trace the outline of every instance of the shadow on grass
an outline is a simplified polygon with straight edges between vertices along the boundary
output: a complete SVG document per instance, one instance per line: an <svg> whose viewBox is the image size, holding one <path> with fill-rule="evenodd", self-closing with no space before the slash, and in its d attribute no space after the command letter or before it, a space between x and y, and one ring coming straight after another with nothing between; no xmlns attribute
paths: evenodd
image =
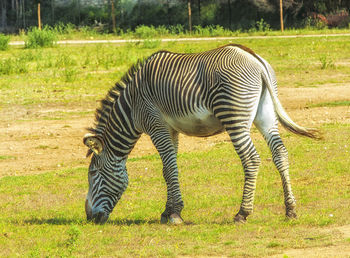
<svg viewBox="0 0 350 258"><path fill-rule="evenodd" d="M87 221L88 220L83 219L79 219L57 218L47 218L49 219L41 218L32 218L34 219L30 219L22 221L11 221L10 223L16 224L20 224L41 225L45 224L52 225L64 225L79 224L81 225L86 224L90 224L94 225L95 223ZM159 220L150 220L134 219L136 220L128 219L124 219L120 220L117 219L113 220L108 220L105 225L118 225L116 226L127 225L127 226L134 225L155 224L160 224Z"/></svg>
<svg viewBox="0 0 350 258"><path fill-rule="evenodd" d="M24 220L22 223L17 221L13 223L21 224L24 223L24 224L39 225L45 224L54 225L63 225L78 224L82 224L86 223L86 221L82 219L76 219L58 218L51 218L47 219L41 218L34 218L32 219Z"/></svg>
<svg viewBox="0 0 350 258"><path fill-rule="evenodd" d="M132 225L136 225L153 224L160 224L160 221L158 220L152 220L134 219L124 219L120 220L117 219L113 220L108 220L106 224L117 225L128 225L128 226Z"/></svg>
<svg viewBox="0 0 350 258"><path fill-rule="evenodd" d="M94 225L98 226L100 224L95 224L94 222L88 221L85 219L79 218L75 219L65 218L59 217L61 218L34 218L21 221L13 220L8 221L8 223L20 225L45 225L43 224L52 225ZM104 225L126 226L141 225L161 225L160 221L155 219L148 220L144 219L115 219L109 220ZM233 221L223 221L221 222L216 222L198 223L200 224L206 224L227 225L242 225L236 223ZM185 220L183 226L190 226L197 225L199 224L191 221ZM169 225L171 224L166 224Z"/></svg>

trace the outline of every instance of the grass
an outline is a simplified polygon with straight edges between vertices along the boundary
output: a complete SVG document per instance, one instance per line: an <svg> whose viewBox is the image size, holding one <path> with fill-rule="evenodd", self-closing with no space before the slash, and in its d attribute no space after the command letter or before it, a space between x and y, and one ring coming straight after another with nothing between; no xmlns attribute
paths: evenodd
<svg viewBox="0 0 350 258"><path fill-rule="evenodd" d="M307 106L308 108L319 107L331 107L346 106L350 106L350 101L334 101L332 102L324 102L315 104L311 104Z"/></svg>
<svg viewBox="0 0 350 258"><path fill-rule="evenodd" d="M168 38L189 37L230 37L234 36L238 37L255 36L269 36L292 35L298 35L333 34L350 33L346 27L341 29L337 28L329 29L325 27L315 27L309 26L302 28L285 28L284 32L277 30L272 30L269 24L262 19L256 22L250 29L244 30L238 30L232 31L219 25L209 25L204 27L200 26L193 26L193 30L191 34L183 25L179 24L172 26L157 26L159 27L141 25L137 26L134 31L129 29L125 31L120 29L115 33L106 33L98 31L93 28L85 26L77 28L72 24L58 24L53 27L45 27L53 33L54 33L58 40L85 39L131 39L129 38L140 39L160 38L164 37ZM11 35L11 41L27 40L30 34L22 31L17 35Z"/></svg>
<svg viewBox="0 0 350 258"><path fill-rule="evenodd" d="M25 42L25 47L28 48L36 48L47 47L51 47L55 46L57 39L56 33L50 28L46 26L41 30L35 27L32 27L28 32L27 38Z"/></svg>
<svg viewBox="0 0 350 258"><path fill-rule="evenodd" d="M245 225L234 225L233 219L241 200L244 176L240 162L230 143L220 143L207 150L179 154L180 180L185 206L182 214L187 224L177 227L159 224L160 215L165 205L166 191L161 169L162 165L158 155L149 155L130 159L127 164L130 184L107 224L102 226L85 222L84 202L87 191L87 167L73 168L69 167L59 168L55 171L42 171L37 175L0 177L0 245L6 247L0 249L0 256L161 256L264 256L281 253L286 249L315 247L350 243L348 239L344 239L338 234L328 234L326 230L335 226L349 224L350 187L348 178L350 133L348 124L322 124L325 141L313 141L282 131L282 136L290 155L290 171L293 189L297 199L298 220L285 221L281 180L271 160L271 155L262 137L253 131L254 141L262 160L257 186L254 213ZM26 118L35 121L60 119L67 120L67 131L71 126L68 121L78 116L93 116L96 100L104 97L108 90L127 70L137 59L145 57L160 49L186 53L202 51L226 44L231 41L223 40L204 42L162 42L150 38L146 44L129 42L123 45L111 45L57 46L53 48L26 49L18 47L1 52L0 108L21 107L43 110L47 107L66 106L74 110L69 112L55 111L30 115ZM280 87L319 87L326 84L350 84L350 77L348 36L331 38L259 39L239 39L234 42L248 46L269 61L276 71ZM36 140L32 148L44 152L57 148L56 144L40 143L40 136L34 133L28 136L19 134L13 139L21 141L27 138ZM322 107L349 106L348 100L316 103L309 107ZM1 155L0 162L7 162L17 158L10 155ZM322 57L332 61L322 69ZM86 107L77 112L73 107ZM6 68L7 62L11 62L10 68Z"/></svg>
<svg viewBox="0 0 350 258"><path fill-rule="evenodd" d="M8 159L12 160L17 158L14 156L10 156L4 155L6 156L1 155L0 157L0 161L3 160L10 160Z"/></svg>
<svg viewBox="0 0 350 258"><path fill-rule="evenodd" d="M12 256L18 254L25 256L100 256L110 255L123 256L175 256L179 255L254 256L272 255L286 249L338 244L347 242L336 234L328 234L318 229L336 225L350 224L350 217L346 216L350 202L350 192L347 178L350 162L343 148L343 141L350 138L350 133L347 126L336 124L323 125L328 141L313 141L283 133L283 137L290 154L292 184L298 203L299 220L285 221L284 216L282 188L279 176L269 158L270 154L262 137L254 135L254 140L263 161L258 179L254 213L245 225L234 225L233 220L234 214L238 210L242 193L243 175L241 165L230 143L222 143L205 152L200 151L182 154L179 158L180 179L185 205L183 216L187 223L179 227L160 225L158 221L166 198L165 184L162 177L160 159L153 156L128 161L130 184L107 224L102 226L86 223L83 205L87 187L86 168L67 169L56 172L49 172L39 175L1 178L0 183L0 245L8 247L0 250L0 256ZM326 149L327 156L321 155Z"/></svg>
<svg viewBox="0 0 350 258"><path fill-rule="evenodd" d="M153 39L140 43L131 42L121 45L115 45L107 44L103 45L65 46L58 46L54 48L33 49L13 48L3 52L0 62L0 73L2 77L0 84L1 93L0 102L4 105L11 105L15 104L26 105L45 103L79 103L83 101L93 101L104 96L109 88L120 79L130 66L140 58L144 58L161 49L186 53L203 51L230 43L229 39L210 42L162 42ZM342 84L350 82L350 68L347 64L350 53L350 48L348 44L348 37L339 37L333 38L309 38L283 39L279 38L271 39L238 39L233 42L248 46L269 61L276 71L280 87L317 87L323 84ZM319 64L322 57L326 57L325 66ZM27 83L23 88L23 81Z"/></svg>
<svg viewBox="0 0 350 258"><path fill-rule="evenodd" d="M0 51L4 51L8 49L8 44L10 40L10 36L7 36L1 33L0 34Z"/></svg>

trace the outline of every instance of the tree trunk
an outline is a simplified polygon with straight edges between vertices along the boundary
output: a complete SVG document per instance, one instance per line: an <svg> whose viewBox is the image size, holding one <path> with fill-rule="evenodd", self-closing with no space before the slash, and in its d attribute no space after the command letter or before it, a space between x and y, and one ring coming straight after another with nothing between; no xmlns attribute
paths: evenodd
<svg viewBox="0 0 350 258"><path fill-rule="evenodd" d="M55 13L54 0L51 0L51 12L52 26L54 26L55 22Z"/></svg>
<svg viewBox="0 0 350 258"><path fill-rule="evenodd" d="M231 19L231 2L232 1L228 0L227 5L228 3L228 14L229 28L231 29L232 22Z"/></svg>
<svg viewBox="0 0 350 258"><path fill-rule="evenodd" d="M166 5L167 11L167 15L168 25L172 24L171 23L170 12L170 2L169 1L171 0L167 0L166 2L167 4Z"/></svg>
<svg viewBox="0 0 350 258"><path fill-rule="evenodd" d="M198 0L198 14L199 20L198 21L200 26L201 24L201 2L202 1Z"/></svg>
<svg viewBox="0 0 350 258"><path fill-rule="evenodd" d="M282 33L284 30L283 15L283 5L282 0L280 0L280 17L281 31Z"/></svg>
<svg viewBox="0 0 350 258"><path fill-rule="evenodd" d="M188 14L189 30L190 34L192 34L192 22L191 7L191 0L188 0Z"/></svg>
<svg viewBox="0 0 350 258"><path fill-rule="evenodd" d="M111 13L112 25L112 29L113 33L116 33L116 24L115 11L114 4L114 0L111 0Z"/></svg>
<svg viewBox="0 0 350 258"><path fill-rule="evenodd" d="M22 12L21 10L22 13L23 23L23 28L26 28L26 24L25 9L25 1L23 0L21 0L21 4L22 8L21 7Z"/></svg>
<svg viewBox="0 0 350 258"><path fill-rule="evenodd" d="M1 25L2 31L5 31L7 28L7 8L6 1L2 0L4 1L1 1Z"/></svg>

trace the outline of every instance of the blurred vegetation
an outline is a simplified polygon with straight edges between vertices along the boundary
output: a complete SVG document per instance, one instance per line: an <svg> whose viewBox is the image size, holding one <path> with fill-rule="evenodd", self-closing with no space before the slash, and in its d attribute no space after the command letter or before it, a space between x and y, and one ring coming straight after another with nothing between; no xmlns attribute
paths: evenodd
<svg viewBox="0 0 350 258"><path fill-rule="evenodd" d="M70 24L75 27L82 28L88 27L98 32L111 33L109 32L123 33L134 30L141 25L152 26L172 31L182 32L188 29L188 0L101 0L91 0L92 5L86 4L87 0L52 0L48 1L38 0L17 0L16 5L14 0L3 0L1 4L2 12L1 11L0 31L9 32L18 32L37 25L37 4L41 3L41 16L42 24L54 27ZM217 26L226 30L245 31L263 26L264 29L280 29L279 6L279 0L223 0L219 1L201 0L191 1L192 21L194 29L198 27ZM349 20L350 0L321 0L317 1L307 0L283 0L284 23L286 28L304 28L310 26L319 28L330 27L337 27L348 28ZM113 17L115 17L116 28L113 28Z"/></svg>

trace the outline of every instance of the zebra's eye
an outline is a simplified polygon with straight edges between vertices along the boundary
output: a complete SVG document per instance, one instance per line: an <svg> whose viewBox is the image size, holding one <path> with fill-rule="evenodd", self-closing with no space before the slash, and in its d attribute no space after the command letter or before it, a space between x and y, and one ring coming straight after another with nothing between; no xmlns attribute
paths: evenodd
<svg viewBox="0 0 350 258"><path fill-rule="evenodd" d="M97 174L98 170L94 168L92 169L90 169L89 172L91 176L93 176Z"/></svg>

